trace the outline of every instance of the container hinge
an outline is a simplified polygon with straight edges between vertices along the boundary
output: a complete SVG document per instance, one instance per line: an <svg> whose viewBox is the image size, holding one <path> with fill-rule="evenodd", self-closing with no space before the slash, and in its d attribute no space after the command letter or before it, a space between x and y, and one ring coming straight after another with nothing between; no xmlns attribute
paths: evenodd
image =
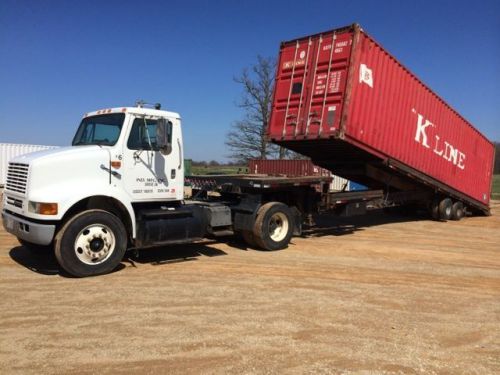
<svg viewBox="0 0 500 375"><path fill-rule="evenodd" d="M312 40L310 36L309 38L308 45L306 54L305 59L304 67L304 71L302 79L300 96L299 100L298 111L299 115L302 108L303 99L303 95L306 79L307 74L308 76L308 70L309 72L308 66L310 49L312 44ZM295 129L294 135L297 136L298 128L297 126Z"/></svg>
<svg viewBox="0 0 500 375"><path fill-rule="evenodd" d="M286 120L289 114L288 115L289 110L291 97L293 88L293 83L295 72L296 63L298 48L299 50L299 43L297 40L295 49L293 62L292 67L292 73L290 79L290 84L287 102L285 114L285 121L283 126L282 135L283 138L286 134Z"/></svg>
<svg viewBox="0 0 500 375"><path fill-rule="evenodd" d="M328 67L327 75L325 83L325 88L324 92L322 105L321 109L320 126L318 130L318 136L320 136L322 132L322 121L324 110L325 109L328 90L330 76L332 64L333 54L333 52L335 48L336 35L335 30L332 35L332 42L330 51L330 55Z"/></svg>
<svg viewBox="0 0 500 375"><path fill-rule="evenodd" d="M313 85L317 74L319 56L323 39L323 35L321 34L319 38L315 63L312 80L313 80ZM306 126L305 135L307 136L308 135L310 122L308 118L308 120ZM313 101L311 96L311 100L309 102L308 112L312 111L311 110L312 103Z"/></svg>

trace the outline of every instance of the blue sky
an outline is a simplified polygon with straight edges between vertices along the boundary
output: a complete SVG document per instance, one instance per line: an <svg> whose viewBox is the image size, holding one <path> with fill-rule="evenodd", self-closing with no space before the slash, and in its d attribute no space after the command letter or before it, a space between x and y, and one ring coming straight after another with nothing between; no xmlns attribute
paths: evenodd
<svg viewBox="0 0 500 375"><path fill-rule="evenodd" d="M0 8L0 142L69 145L83 113L100 108L131 105L139 98L162 103L164 108L182 113L186 156L198 160L225 160L224 136L233 121L239 119L242 114L235 104L241 95L241 88L232 80L243 68L255 62L257 54L276 57L280 41L358 22L378 41L490 139L500 141L500 1L259 1L43 1L1 0Z"/></svg>

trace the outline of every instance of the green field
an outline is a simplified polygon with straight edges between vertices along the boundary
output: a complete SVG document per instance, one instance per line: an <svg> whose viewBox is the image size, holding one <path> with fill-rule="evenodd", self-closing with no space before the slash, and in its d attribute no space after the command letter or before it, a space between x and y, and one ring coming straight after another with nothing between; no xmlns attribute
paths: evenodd
<svg viewBox="0 0 500 375"><path fill-rule="evenodd" d="M500 174L498 174L493 176L493 182L492 193L491 195L493 199L500 199Z"/></svg>
<svg viewBox="0 0 500 375"><path fill-rule="evenodd" d="M247 166L222 166L192 166L191 171L193 175L209 175L230 174L243 174L247 173Z"/></svg>

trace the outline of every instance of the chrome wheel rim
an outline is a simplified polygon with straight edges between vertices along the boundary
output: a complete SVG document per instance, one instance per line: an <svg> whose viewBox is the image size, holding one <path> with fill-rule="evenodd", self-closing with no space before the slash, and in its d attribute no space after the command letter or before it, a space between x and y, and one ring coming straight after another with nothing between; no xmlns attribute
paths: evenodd
<svg viewBox="0 0 500 375"><path fill-rule="evenodd" d="M289 226L288 219L285 214L279 212L272 215L269 222L269 233L270 237L273 241L278 242L282 241L286 236L288 232Z"/></svg>
<svg viewBox="0 0 500 375"><path fill-rule="evenodd" d="M74 249L75 253L79 260L88 265L97 265L106 261L112 254L115 248L115 237L110 228L102 224L91 224L81 230L75 240Z"/></svg>

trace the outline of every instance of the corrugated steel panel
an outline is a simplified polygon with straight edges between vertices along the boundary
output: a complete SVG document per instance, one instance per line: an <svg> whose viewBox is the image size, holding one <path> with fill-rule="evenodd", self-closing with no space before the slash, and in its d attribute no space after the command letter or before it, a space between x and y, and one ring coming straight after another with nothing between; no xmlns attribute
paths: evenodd
<svg viewBox="0 0 500 375"><path fill-rule="evenodd" d="M380 163L404 176L456 195L482 207L489 205L494 152L493 144L356 25L338 29L283 43L280 50L272 113L267 132L272 141L310 157L313 162L349 178L349 168L359 168L371 163ZM359 176L357 182L379 189L383 178L376 179L373 175L366 178Z"/></svg>
<svg viewBox="0 0 500 375"><path fill-rule="evenodd" d="M328 176L333 178L330 188L331 191L349 190L349 181L341 177L333 175L329 170L320 167L313 164L311 160L271 159L249 159L248 169L250 174L284 175L289 177L304 176Z"/></svg>
<svg viewBox="0 0 500 375"><path fill-rule="evenodd" d="M330 176L331 172L315 165L309 160L271 159L253 159L249 161L249 173L255 174L283 175L288 176Z"/></svg>
<svg viewBox="0 0 500 375"><path fill-rule="evenodd" d="M58 146L33 145L23 144L0 143L0 186L4 186L6 179L9 161L13 158L17 156L33 152L48 149L55 148Z"/></svg>
<svg viewBox="0 0 500 375"><path fill-rule="evenodd" d="M331 174L331 176L333 179L330 185L329 191L350 191L351 189L351 182L344 178Z"/></svg>

